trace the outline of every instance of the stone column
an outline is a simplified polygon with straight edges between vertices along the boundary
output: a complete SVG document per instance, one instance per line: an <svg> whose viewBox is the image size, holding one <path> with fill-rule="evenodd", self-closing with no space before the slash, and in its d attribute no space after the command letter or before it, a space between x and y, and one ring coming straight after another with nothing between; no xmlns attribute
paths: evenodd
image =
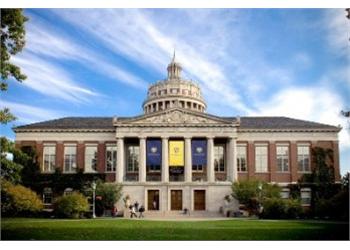
<svg viewBox="0 0 350 250"><path fill-rule="evenodd" d="M146 138L144 137L140 137L139 139L140 143L140 147L139 164L139 182L143 183L146 182Z"/></svg>
<svg viewBox="0 0 350 250"><path fill-rule="evenodd" d="M207 156L207 174L208 182L215 182L215 178L214 161L214 138L212 137L207 137L207 151L208 149Z"/></svg>
<svg viewBox="0 0 350 250"><path fill-rule="evenodd" d="M161 174L162 178L162 182L169 182L169 174L168 157L168 137L162 137L162 170Z"/></svg>
<svg viewBox="0 0 350 250"><path fill-rule="evenodd" d="M117 138L117 163L116 176L116 180L118 183L122 183L123 182L124 174L124 141L123 137L119 137L121 138Z"/></svg>
<svg viewBox="0 0 350 250"><path fill-rule="evenodd" d="M192 180L192 161L191 139L192 138L189 137L185 138L185 182L191 182Z"/></svg>
<svg viewBox="0 0 350 250"><path fill-rule="evenodd" d="M228 181L235 182L233 181L237 181L237 168L236 151L237 153L236 144L236 139L232 137L228 139L228 162L227 167Z"/></svg>

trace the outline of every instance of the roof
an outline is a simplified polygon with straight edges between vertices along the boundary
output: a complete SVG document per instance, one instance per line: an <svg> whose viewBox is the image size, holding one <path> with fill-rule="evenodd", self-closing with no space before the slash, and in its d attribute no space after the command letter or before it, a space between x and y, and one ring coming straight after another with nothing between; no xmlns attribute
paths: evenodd
<svg viewBox="0 0 350 250"><path fill-rule="evenodd" d="M279 130L290 129L302 130L306 129L327 130L338 132L340 128L335 126L329 125L286 117L240 117L240 125L239 130L252 130L261 129L268 130L275 129ZM67 117L63 118L46 121L15 127L13 131L18 132L29 130L73 129L77 129L84 130L88 129L107 130L114 130L113 121L113 117ZM236 121L238 117L218 117L224 120ZM118 120L127 120L142 116L137 116L135 117L118 117Z"/></svg>

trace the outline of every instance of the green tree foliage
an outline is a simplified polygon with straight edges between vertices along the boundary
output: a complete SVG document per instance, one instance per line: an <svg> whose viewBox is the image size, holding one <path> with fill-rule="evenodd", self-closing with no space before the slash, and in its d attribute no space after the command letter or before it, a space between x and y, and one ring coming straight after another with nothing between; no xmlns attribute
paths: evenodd
<svg viewBox="0 0 350 250"><path fill-rule="evenodd" d="M70 218L77 218L81 217L84 213L89 211L89 204L87 199L85 196L78 192L73 192L72 194L64 196L58 197L54 203L54 210L55 214L59 217Z"/></svg>
<svg viewBox="0 0 350 250"><path fill-rule="evenodd" d="M4 215L10 215L15 216L32 214L40 211L44 208L41 200L35 192L21 185L15 185L10 182L6 180L2 179L1 188L1 210Z"/></svg>
<svg viewBox="0 0 350 250"><path fill-rule="evenodd" d="M21 181L22 171L25 165L26 166L27 166L27 162L31 161L31 157L29 156L25 153L18 149L16 149L14 143L10 141L6 138L1 136L0 140L1 148L1 154L0 158L1 164L1 177L13 183L20 183ZM7 158L7 154L12 154L13 158L12 160Z"/></svg>
<svg viewBox="0 0 350 250"><path fill-rule="evenodd" d="M273 219L293 219L298 218L302 215L303 211L302 207L300 203L300 200L292 199L284 199L273 197L275 198L267 198L263 200L263 211L260 216L262 217L260 218Z"/></svg>
<svg viewBox="0 0 350 250"><path fill-rule="evenodd" d="M26 79L25 75L21 73L21 71L19 67L10 62L11 55L15 55L22 50L25 44L25 22L29 19L22 14L22 9L1 9L1 62L0 68L1 76L0 91L7 91L8 85L5 81L11 77L20 82ZM0 110L0 121L2 124L6 124L16 118L10 113L9 109L5 107L4 109Z"/></svg>
<svg viewBox="0 0 350 250"><path fill-rule="evenodd" d="M99 182L97 186L96 191L96 195L101 196L102 200L101 201L104 208L105 209L111 209L114 207L115 203L119 201L122 195L122 186L118 184L110 183L103 183Z"/></svg>
<svg viewBox="0 0 350 250"><path fill-rule="evenodd" d="M257 214L259 206L265 198L280 198L281 188L275 184L271 184L264 182L256 180L244 180L246 181L234 182L232 186L232 196L237 199L240 203L246 207L250 214Z"/></svg>

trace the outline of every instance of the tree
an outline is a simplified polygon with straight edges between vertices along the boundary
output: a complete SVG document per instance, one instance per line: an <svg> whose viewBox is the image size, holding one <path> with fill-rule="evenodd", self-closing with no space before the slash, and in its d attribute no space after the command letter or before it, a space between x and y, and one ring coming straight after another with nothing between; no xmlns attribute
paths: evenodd
<svg viewBox="0 0 350 250"><path fill-rule="evenodd" d="M1 77L0 90L5 92L8 88L8 84L4 81L11 77L20 82L26 79L26 77L21 71L19 67L10 62L11 55L15 55L22 50L25 44L25 30L24 23L29 19L22 14L22 9L1 9L1 63L0 67ZM9 109L5 107L4 109L0 110L0 123L5 124L15 119L15 116L11 114Z"/></svg>
<svg viewBox="0 0 350 250"><path fill-rule="evenodd" d="M30 157L26 154L22 152L22 151L15 148L14 143L8 140L4 137L0 138L1 153L0 157L1 165L1 177L11 182L16 184L21 182L22 178L21 177L23 168L26 162L30 161ZM12 154L13 158L12 160L7 158L8 154Z"/></svg>
<svg viewBox="0 0 350 250"><path fill-rule="evenodd" d="M96 195L101 196L102 200L102 204L104 208L105 209L112 209L114 206L116 202L118 202L122 195L122 186L118 184L108 183L100 183L102 182L98 183L96 190Z"/></svg>

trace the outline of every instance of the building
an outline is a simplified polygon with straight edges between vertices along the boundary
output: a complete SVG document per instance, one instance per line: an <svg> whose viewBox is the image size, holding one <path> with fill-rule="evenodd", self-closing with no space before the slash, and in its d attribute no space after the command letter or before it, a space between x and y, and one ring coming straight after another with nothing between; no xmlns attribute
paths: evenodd
<svg viewBox="0 0 350 250"><path fill-rule="evenodd" d="M70 117L15 127L17 147L32 145L37 149L42 173L53 173L55 165L65 173L75 173L77 168L83 168L85 173L105 173L106 181L122 183L124 196L129 195L132 202L137 201L145 206L146 210L172 211L183 210L201 210L216 213L225 206L224 197L231 193L232 182L253 178L279 184L283 186L297 182L301 175L311 172L312 164L310 157L312 147L325 147L333 150L336 180L340 179L339 165L338 134L340 128L328 125L285 117L222 117L206 113L207 106L199 86L191 81L181 78L181 65L175 61L175 55L167 68L168 78L151 85L148 90L147 97L143 104L143 114L133 117ZM306 205L310 199L310 190L304 189L301 195ZM288 189L284 189L283 196L288 198ZM123 204L119 204L119 209L123 209Z"/></svg>

